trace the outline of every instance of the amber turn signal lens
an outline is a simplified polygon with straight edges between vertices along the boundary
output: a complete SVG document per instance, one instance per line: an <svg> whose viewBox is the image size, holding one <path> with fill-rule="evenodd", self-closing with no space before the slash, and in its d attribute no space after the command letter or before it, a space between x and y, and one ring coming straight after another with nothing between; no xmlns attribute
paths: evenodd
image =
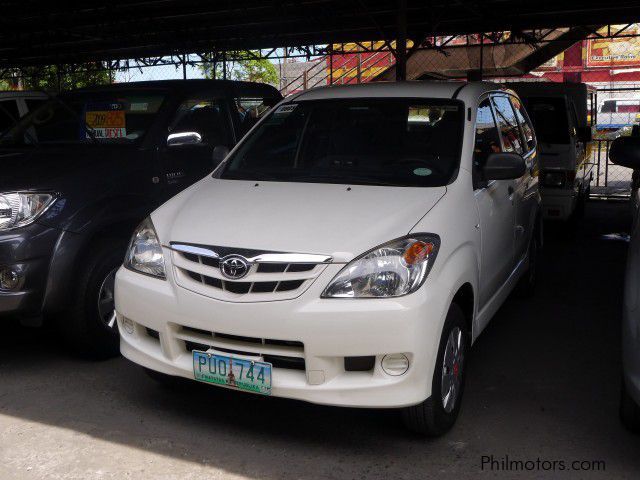
<svg viewBox="0 0 640 480"><path fill-rule="evenodd" d="M403 255L403 259L407 265L414 265L423 261L427 258L429 254L433 251L434 247L434 243L428 243L420 241L417 241L408 246Z"/></svg>

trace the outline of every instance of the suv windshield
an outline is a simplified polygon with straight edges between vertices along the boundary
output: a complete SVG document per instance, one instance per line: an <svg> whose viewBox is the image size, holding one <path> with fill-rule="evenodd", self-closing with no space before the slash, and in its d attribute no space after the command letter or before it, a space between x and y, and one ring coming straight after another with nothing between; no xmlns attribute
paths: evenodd
<svg viewBox="0 0 640 480"><path fill-rule="evenodd" d="M448 183L458 168L463 130L463 105L455 100L398 98L394 99L339 99L294 102L282 105L270 114L265 120L246 140L229 160L219 174L220 178L227 179L404 186L442 186Z"/></svg>
<svg viewBox="0 0 640 480"><path fill-rule="evenodd" d="M83 144L88 143L111 144L138 144L150 128L165 97L163 93L149 93L137 91L110 91L108 92L75 92L52 98L20 121L0 137L0 146L26 146L48 144Z"/></svg>

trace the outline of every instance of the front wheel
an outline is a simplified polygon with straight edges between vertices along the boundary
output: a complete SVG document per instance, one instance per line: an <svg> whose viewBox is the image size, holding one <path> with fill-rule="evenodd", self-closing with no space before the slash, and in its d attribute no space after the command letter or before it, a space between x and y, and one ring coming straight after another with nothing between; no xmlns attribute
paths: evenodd
<svg viewBox="0 0 640 480"><path fill-rule="evenodd" d="M91 246L91 253L78 273L78 283L70 308L60 319L60 328L64 337L72 348L83 355L98 359L103 359L115 356L119 353L119 338L117 324L115 320L114 289L116 271L122 263L126 247L119 239L108 242L102 242Z"/></svg>
<svg viewBox="0 0 640 480"><path fill-rule="evenodd" d="M464 316L458 305L452 304L447 315L439 346L432 383L432 395L420 404L403 409L402 414L403 422L408 429L427 436L434 437L440 436L447 432L455 423L460 409L464 388L464 383L466 356L469 343L469 337Z"/></svg>

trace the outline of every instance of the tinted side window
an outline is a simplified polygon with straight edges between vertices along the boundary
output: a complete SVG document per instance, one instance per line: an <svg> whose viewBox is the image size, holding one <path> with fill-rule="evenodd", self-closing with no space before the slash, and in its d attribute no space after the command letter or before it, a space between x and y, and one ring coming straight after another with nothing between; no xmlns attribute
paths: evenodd
<svg viewBox="0 0 640 480"><path fill-rule="evenodd" d="M169 126L169 133L188 132L198 132L202 137L202 143L211 147L220 146L232 146L231 138L229 126L229 117L224 105L224 101L220 99L202 98L188 98L179 107L173 120Z"/></svg>
<svg viewBox="0 0 640 480"><path fill-rule="evenodd" d="M238 139L242 138L270 109L274 103L274 99L269 98L253 97L246 96L248 97L239 97L235 99L235 106L238 112L239 126Z"/></svg>
<svg viewBox="0 0 640 480"><path fill-rule="evenodd" d="M533 128L527 115L523 105L519 98L515 97L510 97L511 102L519 124L521 129L522 136L524 137L525 147L525 153L527 153L535 148L535 136Z"/></svg>
<svg viewBox="0 0 640 480"><path fill-rule="evenodd" d="M48 100L44 99L25 99L25 101L29 113L32 112L38 108L42 105Z"/></svg>
<svg viewBox="0 0 640 480"><path fill-rule="evenodd" d="M8 100L0 101L0 132L3 132L13 126L19 118L19 112L17 103L14 99Z"/></svg>
<svg viewBox="0 0 640 480"><path fill-rule="evenodd" d="M507 96L494 96L493 99L498 125L503 142L505 152L513 152L523 154L525 150L522 141L518 125L514 111Z"/></svg>
<svg viewBox="0 0 640 480"><path fill-rule="evenodd" d="M489 99L487 98L481 102L478 108L476 120L476 127L474 151L473 159L474 165L474 169L482 167L491 153L497 153L501 151L501 147L499 135Z"/></svg>

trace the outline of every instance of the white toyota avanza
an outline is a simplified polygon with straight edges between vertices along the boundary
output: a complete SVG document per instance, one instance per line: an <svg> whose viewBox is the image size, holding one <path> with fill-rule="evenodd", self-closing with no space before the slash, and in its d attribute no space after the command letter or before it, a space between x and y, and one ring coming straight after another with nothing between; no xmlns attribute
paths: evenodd
<svg viewBox="0 0 640 480"><path fill-rule="evenodd" d="M116 273L116 308L123 355L158 376L179 376L245 391L338 406L382 408L401 408L408 428L430 435L440 435L452 426L460 409L468 348L513 289L532 290L535 280L535 259L541 240L535 137L529 119L514 93L491 83L418 83L373 84L315 89L284 100L252 129L213 173L160 207L136 229L123 267Z"/></svg>

